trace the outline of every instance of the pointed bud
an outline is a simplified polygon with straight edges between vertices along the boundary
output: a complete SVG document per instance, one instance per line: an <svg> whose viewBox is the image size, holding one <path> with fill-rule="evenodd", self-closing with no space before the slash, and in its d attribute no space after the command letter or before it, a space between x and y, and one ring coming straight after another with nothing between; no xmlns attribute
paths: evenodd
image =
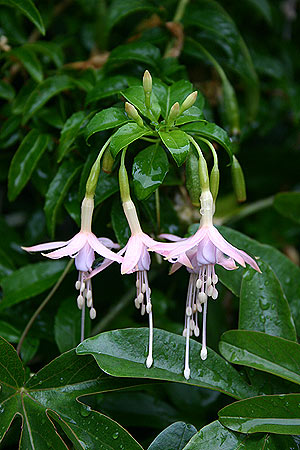
<svg viewBox="0 0 300 450"><path fill-rule="evenodd" d="M125 105L125 110L128 116L132 119L141 127L143 127L144 126L143 121L138 112L134 106L128 102L126 102Z"/></svg>
<svg viewBox="0 0 300 450"><path fill-rule="evenodd" d="M192 148L190 148L186 161L186 167L185 165L186 175L186 185L191 201L194 206L199 207L200 205L200 196L201 192L199 175L198 166L198 159L194 152Z"/></svg>
<svg viewBox="0 0 300 450"><path fill-rule="evenodd" d="M236 157L233 154L233 162L231 168L231 172L234 191L238 202L244 202L246 199L246 190L245 181L242 169Z"/></svg>
<svg viewBox="0 0 300 450"><path fill-rule="evenodd" d="M144 73L143 80L143 84L144 92L150 94L152 91L152 78L150 73L147 69Z"/></svg>
<svg viewBox="0 0 300 450"><path fill-rule="evenodd" d="M215 202L218 194L219 188L219 181L220 175L218 167L218 165L214 164L210 176L210 190L212 194L214 202Z"/></svg>
<svg viewBox="0 0 300 450"><path fill-rule="evenodd" d="M187 110L188 109L192 106L193 106L197 98L197 91L194 91L194 92L187 96L187 97L184 101L180 108L180 114Z"/></svg>
<svg viewBox="0 0 300 450"><path fill-rule="evenodd" d="M104 153L103 158L102 167L102 171L108 174L110 174L112 171L113 166L114 162L114 159L109 148L107 148Z"/></svg>
<svg viewBox="0 0 300 450"><path fill-rule="evenodd" d="M170 110L169 115L167 120L167 124L172 126L177 117L178 117L180 109L180 106L178 102L174 103Z"/></svg>

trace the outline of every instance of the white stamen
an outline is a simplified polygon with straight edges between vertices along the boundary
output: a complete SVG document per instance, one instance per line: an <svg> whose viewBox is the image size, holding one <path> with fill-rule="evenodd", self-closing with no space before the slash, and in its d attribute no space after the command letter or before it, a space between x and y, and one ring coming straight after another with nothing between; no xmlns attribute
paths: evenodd
<svg viewBox="0 0 300 450"><path fill-rule="evenodd" d="M207 296L204 292L200 292L198 295L198 299L200 303L205 303L207 300Z"/></svg>
<svg viewBox="0 0 300 450"><path fill-rule="evenodd" d="M206 326L207 308L207 302L205 303L204 304L203 318L202 337L202 346L201 353L200 355L202 360L204 360L207 358L206 339Z"/></svg>
<svg viewBox="0 0 300 450"><path fill-rule="evenodd" d="M96 315L96 311L95 308L91 308L90 311L90 317L92 320L95 319Z"/></svg>
<svg viewBox="0 0 300 450"><path fill-rule="evenodd" d="M209 275L206 281L206 285L207 287L211 285L212 281L211 277Z"/></svg>
<svg viewBox="0 0 300 450"><path fill-rule="evenodd" d="M75 284L75 289L78 290L80 289L81 283L78 279Z"/></svg>
<svg viewBox="0 0 300 450"><path fill-rule="evenodd" d="M206 360L207 358L207 349L206 347L201 349L201 353L200 355L202 360Z"/></svg>
<svg viewBox="0 0 300 450"><path fill-rule="evenodd" d="M190 328L192 332L195 328L195 323L193 319L190 321Z"/></svg>
<svg viewBox="0 0 300 450"><path fill-rule="evenodd" d="M80 287L80 291L83 292L85 288L85 283L86 282L82 281Z"/></svg>
<svg viewBox="0 0 300 450"><path fill-rule="evenodd" d="M189 367L186 367L184 370L184 377L187 379L185 380L189 380L190 376L190 371Z"/></svg>
<svg viewBox="0 0 300 450"><path fill-rule="evenodd" d="M77 305L80 310L81 310L84 304L84 299L82 295L79 295L77 298Z"/></svg>
<svg viewBox="0 0 300 450"><path fill-rule="evenodd" d="M189 306L187 306L186 309L186 314L187 316L191 316L192 314L192 308Z"/></svg>
<svg viewBox="0 0 300 450"><path fill-rule="evenodd" d="M138 303L142 303L144 298L144 297L143 293L140 293L137 298L137 300L140 302Z"/></svg>
<svg viewBox="0 0 300 450"><path fill-rule="evenodd" d="M185 327L182 334L185 338L187 335L187 330Z"/></svg>
<svg viewBox="0 0 300 450"><path fill-rule="evenodd" d="M135 298L134 302L137 309L141 308L140 307L140 301L139 303L138 298Z"/></svg>
<svg viewBox="0 0 300 450"><path fill-rule="evenodd" d="M142 292L145 293L146 291L146 285L144 282L142 285Z"/></svg>
<svg viewBox="0 0 300 450"><path fill-rule="evenodd" d="M202 310L202 307L200 301L197 301L197 309L201 314Z"/></svg>
<svg viewBox="0 0 300 450"><path fill-rule="evenodd" d="M198 290L201 289L202 285L202 281L199 277L196 282L196 287Z"/></svg>
<svg viewBox="0 0 300 450"><path fill-rule="evenodd" d="M152 313L150 310L149 317L149 341L148 356L146 360L146 367L149 368L152 366L153 362L153 322ZM151 304L150 305L151 307Z"/></svg>
<svg viewBox="0 0 300 450"><path fill-rule="evenodd" d="M212 293L212 297L214 300L218 298L218 290L215 288L214 288Z"/></svg>
<svg viewBox="0 0 300 450"><path fill-rule="evenodd" d="M137 279L136 282L136 288L138 289L140 285L139 279Z"/></svg>
<svg viewBox="0 0 300 450"><path fill-rule="evenodd" d="M86 296L87 300L92 299L92 291L90 290L88 290Z"/></svg>
<svg viewBox="0 0 300 450"><path fill-rule="evenodd" d="M197 325L194 330L194 334L197 338L199 336L200 332L199 328Z"/></svg>
<svg viewBox="0 0 300 450"><path fill-rule="evenodd" d="M93 303L92 297L88 299L87 300L87 307L90 308L92 307Z"/></svg>
<svg viewBox="0 0 300 450"><path fill-rule="evenodd" d="M149 315L152 310L152 306L150 302L148 303L147 303L146 307L146 311Z"/></svg>
<svg viewBox="0 0 300 450"><path fill-rule="evenodd" d="M141 315L143 316L145 313L146 309L144 304L141 304Z"/></svg>
<svg viewBox="0 0 300 450"><path fill-rule="evenodd" d="M209 285L208 289L207 287L207 292L206 292L209 297L212 296L214 289L213 285Z"/></svg>
<svg viewBox="0 0 300 450"><path fill-rule="evenodd" d="M213 284L217 284L218 282L218 276L215 274L213 274L212 279Z"/></svg>
<svg viewBox="0 0 300 450"><path fill-rule="evenodd" d="M146 367L149 368L152 366L153 362L153 358L148 355L146 362Z"/></svg>

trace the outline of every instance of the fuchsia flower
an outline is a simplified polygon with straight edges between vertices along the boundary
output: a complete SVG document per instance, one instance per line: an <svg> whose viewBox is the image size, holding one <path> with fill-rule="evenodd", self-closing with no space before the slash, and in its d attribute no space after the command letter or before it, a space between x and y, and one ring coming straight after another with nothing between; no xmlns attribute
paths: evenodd
<svg viewBox="0 0 300 450"><path fill-rule="evenodd" d="M96 311L93 305L91 279L85 283L85 277L92 269L92 265L95 259L95 252L104 257L120 263L124 260L120 255L115 253L110 250L112 248L119 248L118 244L114 244L109 238L98 238L91 232L91 223L94 204L93 200L89 198L85 198L82 203L82 216L81 231L68 241L52 242L46 243L29 247L21 247L28 252L36 252L57 249L48 253L41 253L45 256L51 259L59 259L65 256L75 258L75 264L79 273L77 282L75 284L76 289L80 292L77 298L78 309L82 309L86 299L87 305L90 309L90 316L93 320L96 316Z"/></svg>
<svg viewBox="0 0 300 450"><path fill-rule="evenodd" d="M157 244L150 249L163 255L168 260L173 263L171 274L183 265L185 265L190 273L190 277L186 302L184 336L186 336L186 350L184 375L187 380L190 376L189 359L189 337L194 334L197 337L200 333L198 322L198 312L202 312L203 307L202 344L201 359L205 360L207 358L206 337L206 327L207 301L208 297L215 299L219 296L216 287L218 280L214 267L216 263L228 270L237 269L236 262L245 268L247 262L251 267L260 272L259 266L248 254L243 251L236 248L226 241L216 228L213 225L212 221L214 209L213 201L210 191L205 191L201 196L201 211L202 217L198 231L191 237L182 239L173 235L160 235L174 242Z"/></svg>

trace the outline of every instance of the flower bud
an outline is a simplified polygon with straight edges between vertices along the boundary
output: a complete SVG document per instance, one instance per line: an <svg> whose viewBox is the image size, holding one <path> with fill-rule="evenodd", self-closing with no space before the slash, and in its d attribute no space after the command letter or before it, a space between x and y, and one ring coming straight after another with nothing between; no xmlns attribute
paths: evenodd
<svg viewBox="0 0 300 450"><path fill-rule="evenodd" d="M144 92L148 94L150 94L152 91L152 78L150 73L147 69L144 73L143 80L143 84Z"/></svg>
<svg viewBox="0 0 300 450"><path fill-rule="evenodd" d="M182 104L180 108L180 114L187 110L188 109L192 106L193 106L197 98L197 91L194 91L194 92L187 96L183 103Z"/></svg>
<svg viewBox="0 0 300 450"><path fill-rule="evenodd" d="M177 102L175 103L174 103L170 110L167 121L167 124L172 126L177 117L178 117L180 109L180 106L178 102Z"/></svg>
<svg viewBox="0 0 300 450"><path fill-rule="evenodd" d="M105 173L109 174L112 172L112 168L114 163L114 159L109 148L108 147L105 151L103 156L102 169Z"/></svg>
<svg viewBox="0 0 300 450"><path fill-rule="evenodd" d="M201 192L199 176L198 165L198 159L194 152L192 148L189 151L186 161L186 185L191 201L194 206L199 207L200 205L200 196Z"/></svg>
<svg viewBox="0 0 300 450"><path fill-rule="evenodd" d="M246 199L246 192L245 181L242 169L236 157L233 154L233 162L231 168L232 179L234 191L238 202L244 202Z"/></svg>
<svg viewBox="0 0 300 450"><path fill-rule="evenodd" d="M128 102L126 102L125 105L125 110L128 116L132 119L141 127L143 127L144 126L143 121L138 112L134 106Z"/></svg>
<svg viewBox="0 0 300 450"><path fill-rule="evenodd" d="M220 176L219 169L217 164L214 164L210 176L210 190L213 197L214 202L215 202L218 194L219 188L219 180Z"/></svg>

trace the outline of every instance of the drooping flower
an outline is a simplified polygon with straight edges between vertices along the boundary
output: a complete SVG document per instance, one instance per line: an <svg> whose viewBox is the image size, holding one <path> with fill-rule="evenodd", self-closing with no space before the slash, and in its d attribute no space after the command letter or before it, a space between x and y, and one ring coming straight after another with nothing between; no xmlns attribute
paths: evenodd
<svg viewBox="0 0 300 450"><path fill-rule="evenodd" d="M81 230L74 237L67 241L51 242L37 245L30 247L21 247L28 252L43 252L49 250L55 250L48 253L41 253L45 256L51 259L59 259L66 256L75 258L75 265L78 271L78 279L75 284L76 289L80 291L77 300L77 305L82 311L86 300L87 305L90 309L90 316L93 320L96 316L96 311L93 305L93 298L92 293L91 280L85 281L86 275L92 270L92 266L95 259L95 252L107 259L121 263L123 259L120 255L111 251L112 248L119 248L118 244L114 244L109 238L98 238L92 233L91 229L92 217L94 205L93 199L85 197L82 203L81 212Z"/></svg>
<svg viewBox="0 0 300 450"><path fill-rule="evenodd" d="M251 267L260 272L259 267L253 258L243 251L236 248L226 241L213 224L214 203L210 191L204 191L201 196L201 208L200 212L202 216L199 228L193 236L181 239L173 235L160 235L174 242L170 243L163 243L157 244L150 249L162 254L168 260L173 263L171 273L173 273L183 265L185 265L190 274L185 313L185 324L183 335L186 336L186 349L184 375L187 380L190 376L189 359L189 337L194 334L197 337L200 333L198 322L198 312L203 312L202 339L201 360L207 359L206 336L206 327L207 305L208 296L215 300L218 296L218 292L216 288L218 277L215 272L215 264L219 264L228 270L233 270L238 268L235 263L236 262L245 268L247 262Z"/></svg>

